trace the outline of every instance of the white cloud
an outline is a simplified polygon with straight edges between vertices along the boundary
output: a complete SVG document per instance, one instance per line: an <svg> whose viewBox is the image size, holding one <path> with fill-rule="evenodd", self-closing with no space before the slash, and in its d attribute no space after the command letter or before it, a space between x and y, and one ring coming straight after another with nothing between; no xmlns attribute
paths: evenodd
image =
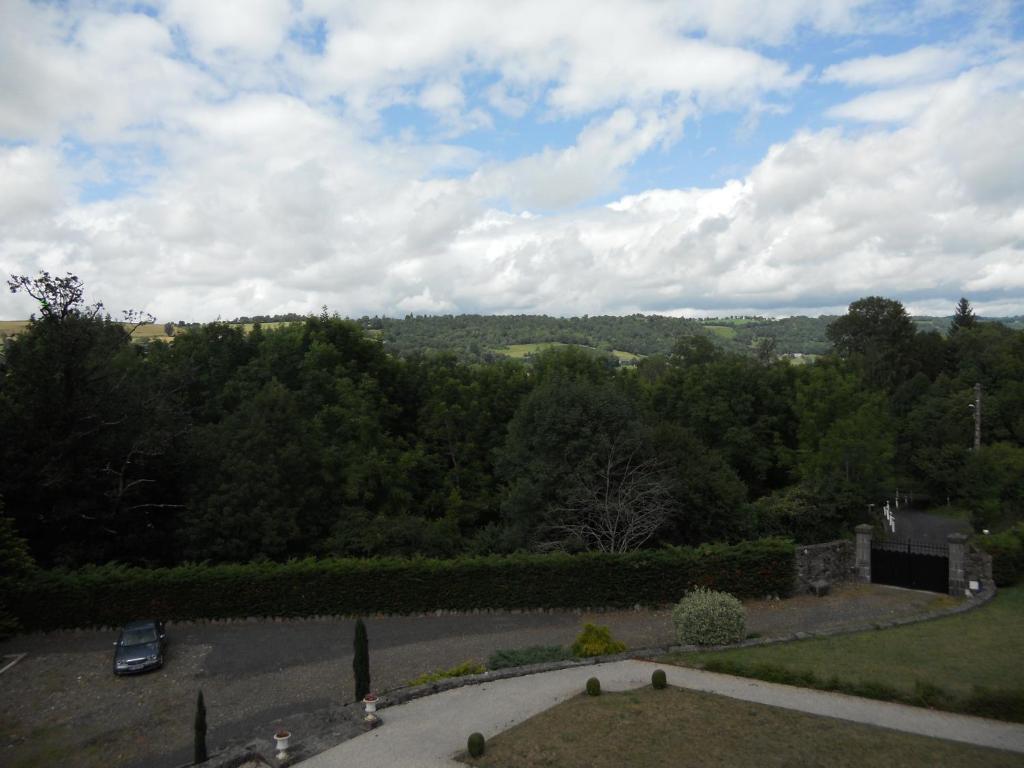
<svg viewBox="0 0 1024 768"><path fill-rule="evenodd" d="M236 54L256 58L266 58L276 53L287 33L292 12L290 0L217 0L213 3L206 0L168 0L161 16L183 30L195 54L200 58L209 59L219 54Z"/></svg>
<svg viewBox="0 0 1024 768"><path fill-rule="evenodd" d="M0 221L16 226L53 216L68 202L70 190L70 180L61 167L59 154L49 149L25 146L17 146L10 148L0 147L0 211Z"/></svg>
<svg viewBox="0 0 1024 768"><path fill-rule="evenodd" d="M110 308L141 306L165 319L194 319L329 308L346 314L456 311L577 313L782 308L787 313L840 306L866 293L945 297L981 292L979 307L1024 305L1024 155L1017 146L1024 119L1024 60L1012 44L939 72L925 47L883 61L865 56L830 69L829 79L880 88L836 108L832 115L864 123L854 129L805 130L780 140L747 172L715 188L651 189L599 206L641 158L684 142L687 118L726 109L754 115L797 93L806 74L771 45L811 30L855 32L884 18L878 3L608 3L350 3L309 2L255 5L234 25L226 6L168 3L156 17L71 7L4 3L0 28L0 138L25 142L0 146L0 269L20 273L75 271ZM94 203L77 202L69 195L84 174L98 173L119 145L142 138L160 149L139 188ZM524 130L583 126L541 150L498 152L452 137L529 113L545 115ZM435 116L439 127L389 138L379 131L381 108L413 104ZM289 23L309 24L318 14L326 17L323 55L304 50L285 36ZM99 143L99 170L62 158L68 134ZM23 298L2 294L0 317L28 314ZM172 19L201 65L182 57Z"/></svg>
<svg viewBox="0 0 1024 768"><path fill-rule="evenodd" d="M938 86L926 85L875 91L843 103L829 109L827 114L834 118L855 120L865 122L904 122L919 114L934 98L938 90Z"/></svg>
<svg viewBox="0 0 1024 768"><path fill-rule="evenodd" d="M553 85L547 98L548 106L560 112L579 114L625 102L635 107L657 105L665 98L702 100L742 108L751 95L793 89L804 75L792 72L785 64L752 51L684 35L702 25L700 18L681 18L669 5L618 1L596 4L575 0L554 4L538 1L495 5L457 0L436 3L362 3L340 8L330 3L312 2L305 5L308 14L325 17L331 32L324 55L295 55L293 61L312 95L343 95L353 116L371 117L381 108L406 98L406 91L425 78L475 70L496 72L500 79L490 97L504 109L519 110L513 93Z"/></svg>
<svg viewBox="0 0 1024 768"><path fill-rule="evenodd" d="M667 118L651 111L638 115L628 108L621 108L606 119L592 122L581 131L574 145L563 149L551 149L479 172L473 179L473 185L484 198L509 200L515 208L556 209L574 205L614 189L626 168L639 156L656 144L671 137L682 118Z"/></svg>
<svg viewBox="0 0 1024 768"><path fill-rule="evenodd" d="M857 86L891 86L910 82L940 79L956 71L965 61L965 54L960 50L935 46L920 46L899 54L884 56L877 55L850 60L826 68L821 79L826 82L837 82Z"/></svg>
<svg viewBox="0 0 1024 768"><path fill-rule="evenodd" d="M57 6L35 6L21 0L0 3L0 123L0 138L53 141L69 130L91 140L109 141L123 139L126 129L144 124L151 125L170 119L201 92L216 93L217 87L205 76L174 57L174 45L169 31L157 21L141 14L117 14L86 10L78 14L66 13Z"/></svg>

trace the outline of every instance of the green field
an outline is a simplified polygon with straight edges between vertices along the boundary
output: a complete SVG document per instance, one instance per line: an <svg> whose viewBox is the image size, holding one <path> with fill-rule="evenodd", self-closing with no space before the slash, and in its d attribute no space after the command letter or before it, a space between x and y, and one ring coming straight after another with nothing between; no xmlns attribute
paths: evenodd
<svg viewBox="0 0 1024 768"><path fill-rule="evenodd" d="M635 766L671 768L721 766L819 766L860 768L898 766L909 768L943 765L969 767L1022 766L1024 756L732 699L702 692L670 687L659 691L649 687L621 693L605 693L596 697L579 695L488 740L485 754L479 758L461 757L465 764L495 768L540 768L547 765L562 768L615 768Z"/></svg>
<svg viewBox="0 0 1024 768"><path fill-rule="evenodd" d="M790 356L785 356L784 359L792 365L809 365L814 363L822 355L812 354L804 354L800 357Z"/></svg>
<svg viewBox="0 0 1024 768"><path fill-rule="evenodd" d="M164 330L164 324L160 322L155 322L137 327L132 334L133 341L154 340L167 341L172 337L167 336ZM15 336L26 330L29 324L29 320L6 320L0 322L0 338ZM290 322L267 322L260 325L263 329L268 330L290 325ZM244 323L242 324L230 324L236 327L240 327L247 333L252 331L254 323ZM175 335L185 332L184 328L175 325ZM133 324L121 323L126 329L130 329ZM372 333L377 335L381 333L377 331Z"/></svg>
<svg viewBox="0 0 1024 768"><path fill-rule="evenodd" d="M703 325L704 328L715 335L724 339L730 340L736 337L737 333L736 329L734 327L727 325Z"/></svg>
<svg viewBox="0 0 1024 768"><path fill-rule="evenodd" d="M714 317L716 318L705 318L699 321L706 327L711 326L740 326L758 323L768 322L767 318L744 317L722 318Z"/></svg>
<svg viewBox="0 0 1024 768"><path fill-rule="evenodd" d="M153 323L140 326L134 330L132 337L134 341L153 340L169 340L162 323ZM16 320L14 321L0 321L0 338L18 335L29 327L29 320ZM122 323L126 330L132 328L134 324Z"/></svg>
<svg viewBox="0 0 1024 768"><path fill-rule="evenodd" d="M1020 663L1021 639L1024 635L1024 586L1003 589L990 604L969 612L907 626L843 636L721 651L674 654L664 660L677 664L800 685L923 704L934 707L1017 720L1024 720L1024 667Z"/></svg>
<svg viewBox="0 0 1024 768"><path fill-rule="evenodd" d="M560 342L540 342L542 343L514 344L503 347L495 348L493 352L515 359L522 359L546 349L575 346L585 350L601 352L595 348L582 345L567 344ZM640 355L620 350L612 350L611 353L621 361L630 361L640 359Z"/></svg>
<svg viewBox="0 0 1024 768"><path fill-rule="evenodd" d="M15 336L25 330L28 325L28 321L20 320L7 320L3 321L0 321L0 338Z"/></svg>
<svg viewBox="0 0 1024 768"><path fill-rule="evenodd" d="M287 321L281 322L265 322L259 324L263 330L271 330L291 325L294 323ZM255 323L232 323L231 325L235 327L241 327L245 333L250 333L253 329Z"/></svg>

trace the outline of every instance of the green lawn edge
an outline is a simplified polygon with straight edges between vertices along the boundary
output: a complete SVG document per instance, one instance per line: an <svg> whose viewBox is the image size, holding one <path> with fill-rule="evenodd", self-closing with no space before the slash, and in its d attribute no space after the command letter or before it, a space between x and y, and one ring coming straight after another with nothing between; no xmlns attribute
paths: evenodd
<svg viewBox="0 0 1024 768"><path fill-rule="evenodd" d="M824 638L813 638L760 646L709 651L685 651L658 657L659 662L778 683L1012 722L1024 722L1024 672L1018 662L1021 638L1024 634L1024 586L1001 590L991 603L971 611L915 624Z"/></svg>

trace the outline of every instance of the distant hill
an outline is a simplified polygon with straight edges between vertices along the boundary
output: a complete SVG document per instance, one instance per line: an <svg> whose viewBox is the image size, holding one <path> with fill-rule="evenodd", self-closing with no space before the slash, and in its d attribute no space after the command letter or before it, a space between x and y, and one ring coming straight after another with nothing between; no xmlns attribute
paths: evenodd
<svg viewBox="0 0 1024 768"><path fill-rule="evenodd" d="M751 355L765 339L774 339L774 354L792 356L821 355L830 351L825 329L836 316L773 318L747 316L694 319L636 314L625 316L588 316L567 318L538 315L444 315L397 318L365 316L354 320L397 355L406 356L418 353L451 352L463 360L484 362L506 357L525 358L549 345L576 345L597 354L605 354L626 365L643 356L670 353L680 336L705 335L722 348ZM250 329L257 321L267 328L304 320L304 315L239 317L230 323ZM919 331L946 333L953 317L914 316L913 320ZM163 324L140 327L133 336L136 341L169 340ZM27 326L27 321L0 321L0 339L18 334ZM999 322L1017 330L1024 330L1024 316L979 319L985 322ZM171 330L179 334L195 323L177 322Z"/></svg>

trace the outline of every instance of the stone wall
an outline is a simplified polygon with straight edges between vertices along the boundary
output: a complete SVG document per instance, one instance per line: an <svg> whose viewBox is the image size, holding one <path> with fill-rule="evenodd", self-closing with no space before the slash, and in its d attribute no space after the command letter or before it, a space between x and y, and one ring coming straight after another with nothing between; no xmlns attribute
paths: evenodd
<svg viewBox="0 0 1024 768"><path fill-rule="evenodd" d="M824 581L830 584L852 581L856 580L855 544L850 540L840 540L831 542L811 545L796 545L796 579L795 594L811 593L813 584L818 581Z"/></svg>
<svg viewBox="0 0 1024 768"><path fill-rule="evenodd" d="M992 564L992 555L982 551L972 544L967 547L965 570L968 582L975 581L982 587L993 585Z"/></svg>

